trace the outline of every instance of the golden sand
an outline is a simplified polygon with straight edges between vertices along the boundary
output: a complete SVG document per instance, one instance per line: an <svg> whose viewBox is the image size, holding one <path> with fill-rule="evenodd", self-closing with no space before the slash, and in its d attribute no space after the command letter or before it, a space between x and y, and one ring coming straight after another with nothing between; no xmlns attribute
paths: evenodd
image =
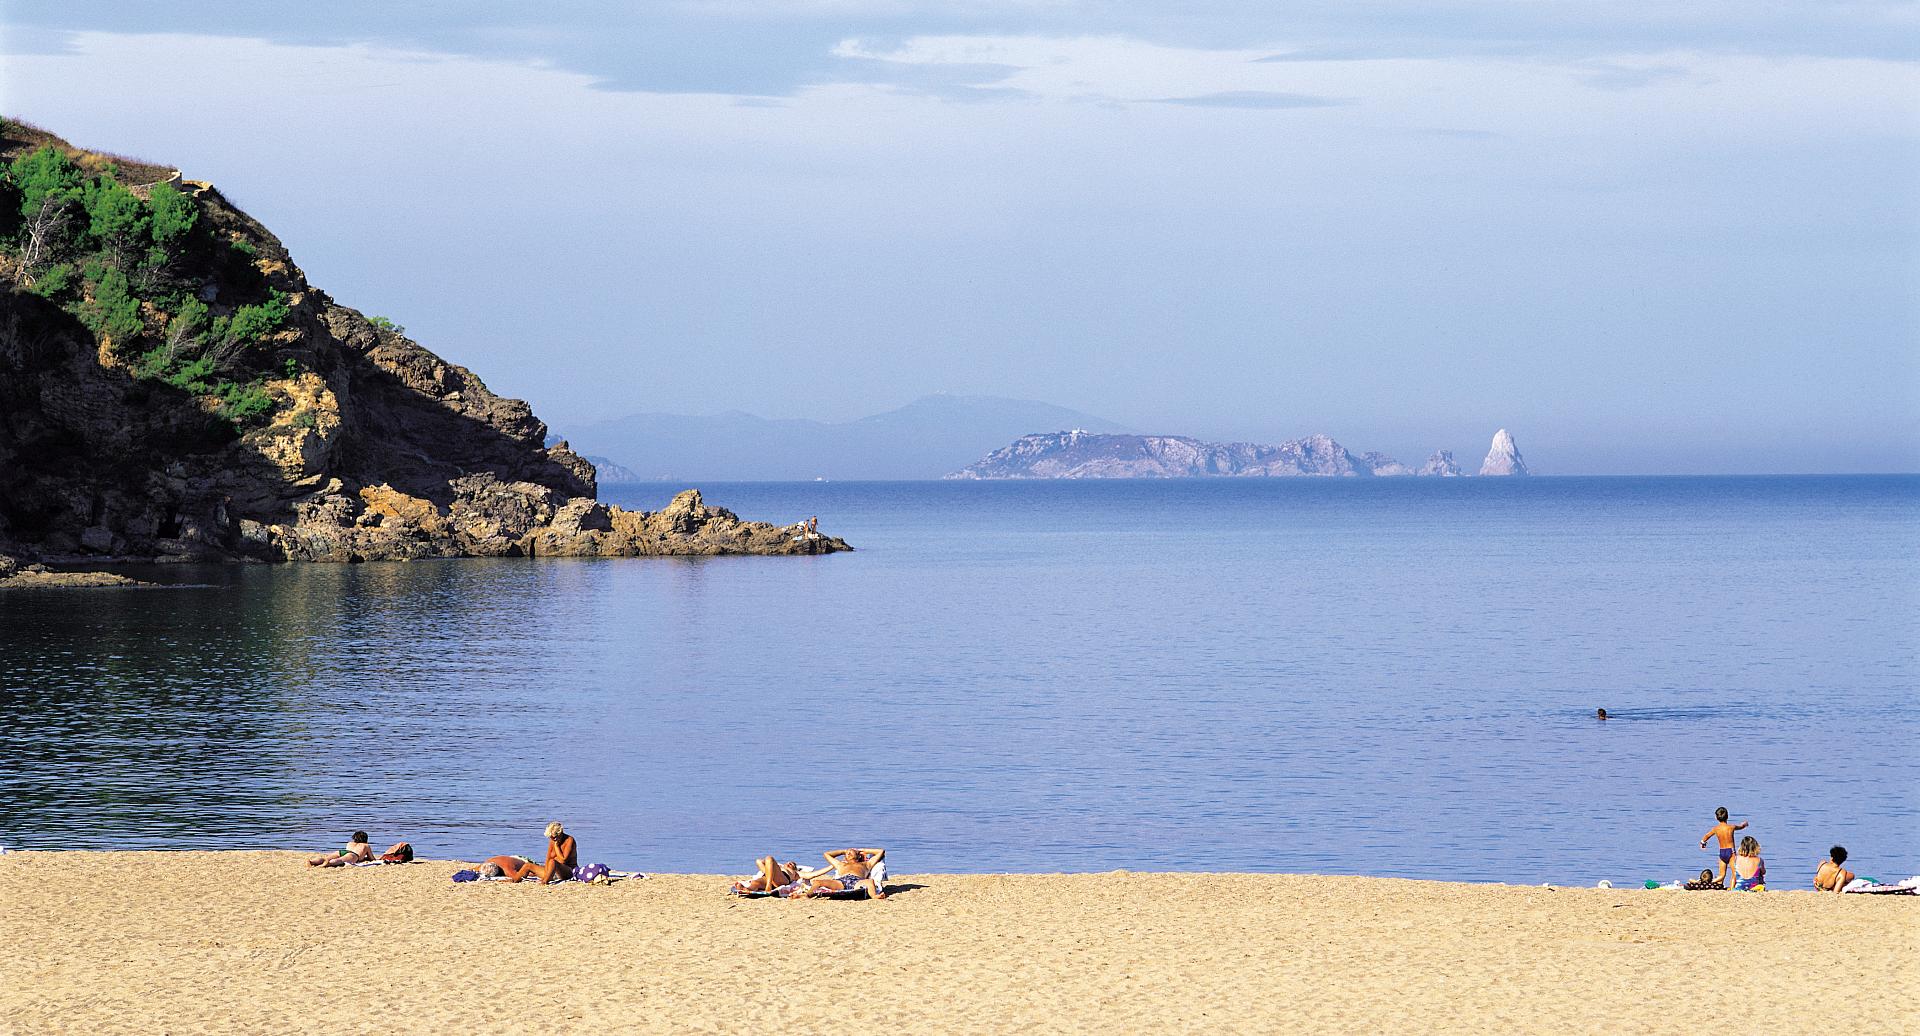
<svg viewBox="0 0 1920 1036"><path fill-rule="evenodd" d="M0 855L0 1033L433 1032L753 1032L1479 1033L1920 1033L1920 897L1835 897L1803 892L1752 894L1537 888L1377 879L1234 874L896 875L889 902L737 900L715 876L662 875L603 887L450 883L454 862L314 872L291 853L72 853Z"/></svg>

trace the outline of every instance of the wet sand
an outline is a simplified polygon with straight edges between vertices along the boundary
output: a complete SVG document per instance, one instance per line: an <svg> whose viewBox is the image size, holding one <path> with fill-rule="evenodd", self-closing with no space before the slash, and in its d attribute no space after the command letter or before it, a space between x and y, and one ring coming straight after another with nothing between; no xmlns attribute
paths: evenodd
<svg viewBox="0 0 1920 1036"><path fill-rule="evenodd" d="M454 862L315 872L291 852L0 854L0 923L11 959L0 976L0 1032L744 1032L1418 1032L1695 1033L1725 1028L1772 1033L1920 1033L1920 897L1831 897L1801 891L1752 894L1537 888L1379 879L1237 874L894 875L888 902L735 900L716 876L660 875L605 887L450 883Z"/></svg>

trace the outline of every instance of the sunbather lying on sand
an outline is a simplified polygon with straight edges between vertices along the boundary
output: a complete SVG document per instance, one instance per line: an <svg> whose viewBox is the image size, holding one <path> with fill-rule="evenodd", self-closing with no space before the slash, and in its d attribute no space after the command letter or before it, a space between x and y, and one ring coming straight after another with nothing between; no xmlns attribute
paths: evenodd
<svg viewBox="0 0 1920 1036"><path fill-rule="evenodd" d="M329 854L323 854L309 859L306 864L311 867L341 867L374 859L366 831L354 831L345 849Z"/></svg>
<svg viewBox="0 0 1920 1036"><path fill-rule="evenodd" d="M770 893L800 880L800 869L796 862L780 863L770 855L756 860L757 873L754 877L734 882L732 888L735 893L745 895L760 893Z"/></svg>
<svg viewBox="0 0 1920 1036"><path fill-rule="evenodd" d="M824 857L832 865L833 875L809 877L789 893L789 898L805 898L851 892L864 883L871 897L880 900L888 898L883 887L885 872L884 866L885 848L851 848L823 853Z"/></svg>
<svg viewBox="0 0 1920 1036"><path fill-rule="evenodd" d="M520 856L500 855L488 858L478 869L480 876L485 878L508 877L516 878L535 866L532 860Z"/></svg>

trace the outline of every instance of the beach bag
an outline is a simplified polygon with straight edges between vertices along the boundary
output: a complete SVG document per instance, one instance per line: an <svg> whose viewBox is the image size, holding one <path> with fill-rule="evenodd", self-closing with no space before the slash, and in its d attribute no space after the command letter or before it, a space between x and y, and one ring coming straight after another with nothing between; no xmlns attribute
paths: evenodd
<svg viewBox="0 0 1920 1036"><path fill-rule="evenodd" d="M397 844L394 848L380 857L382 863L409 863L414 859L414 852L410 843L403 842Z"/></svg>
<svg viewBox="0 0 1920 1036"><path fill-rule="evenodd" d="M573 876L574 880L589 884L602 884L609 883L609 876L610 868L604 863L586 865L576 870Z"/></svg>

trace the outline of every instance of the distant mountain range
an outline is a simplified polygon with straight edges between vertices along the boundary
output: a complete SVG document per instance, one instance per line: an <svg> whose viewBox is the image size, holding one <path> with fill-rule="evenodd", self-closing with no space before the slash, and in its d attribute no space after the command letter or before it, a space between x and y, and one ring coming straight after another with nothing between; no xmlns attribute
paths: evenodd
<svg viewBox="0 0 1920 1036"><path fill-rule="evenodd" d="M1417 470L1375 451L1357 457L1329 436L1314 435L1273 445L1249 443L1210 443L1189 437L1094 433L1079 430L1026 435L969 466L946 476L955 479L1056 479L1323 476L1459 476L1463 473L1448 450L1437 451ZM1498 431L1479 473L1483 475L1525 475L1529 473L1508 430Z"/></svg>
<svg viewBox="0 0 1920 1036"><path fill-rule="evenodd" d="M982 456L997 445L1040 429L1074 428L1094 432L1125 432L1113 422L1051 404L994 397L935 394L887 412L847 422L768 419L741 412L704 416L645 413L564 428L565 440L599 467L601 482L676 480L936 479Z"/></svg>

